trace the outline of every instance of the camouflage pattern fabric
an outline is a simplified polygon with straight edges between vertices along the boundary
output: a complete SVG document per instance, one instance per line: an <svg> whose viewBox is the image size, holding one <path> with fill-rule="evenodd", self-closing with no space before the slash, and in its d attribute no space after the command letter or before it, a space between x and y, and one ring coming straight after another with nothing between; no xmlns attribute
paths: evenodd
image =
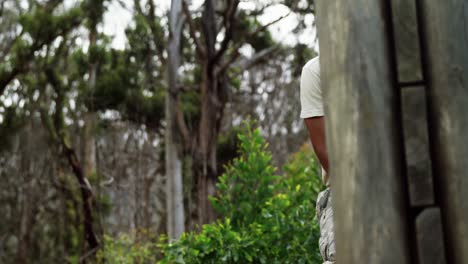
<svg viewBox="0 0 468 264"><path fill-rule="evenodd" d="M331 204L332 200L331 197L330 188L327 188L325 191L321 192L318 196L316 208L317 218L319 222L321 236L320 234L319 246L322 257L324 260L324 264L335 264L336 251L335 247L334 234L333 213Z"/></svg>

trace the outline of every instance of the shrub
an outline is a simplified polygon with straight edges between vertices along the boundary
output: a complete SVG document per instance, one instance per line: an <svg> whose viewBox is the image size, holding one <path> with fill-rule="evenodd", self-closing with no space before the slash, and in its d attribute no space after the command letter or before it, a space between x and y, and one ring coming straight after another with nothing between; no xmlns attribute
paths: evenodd
<svg viewBox="0 0 468 264"><path fill-rule="evenodd" d="M304 147L292 157L288 164L284 166L283 176L276 175L276 169L272 164L271 154L267 150L267 146L258 129L253 131L248 125L246 131L243 135L239 135L240 149L239 157L234 159L219 180L217 197L211 197L212 205L223 218L213 223L204 225L199 233L185 233L176 241L161 240L159 245L165 257L158 263L165 264L188 263L192 264L229 263L279 263L283 264L292 263L322 263L318 248L318 239L319 235L318 224L314 219L315 215L315 200L318 193L323 187L317 174L318 170L318 165L309 148Z"/></svg>

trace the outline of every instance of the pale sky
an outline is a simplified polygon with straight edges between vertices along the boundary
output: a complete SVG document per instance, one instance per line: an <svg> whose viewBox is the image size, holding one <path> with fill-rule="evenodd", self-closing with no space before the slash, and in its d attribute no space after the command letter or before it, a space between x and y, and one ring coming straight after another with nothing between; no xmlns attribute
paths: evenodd
<svg viewBox="0 0 468 264"><path fill-rule="evenodd" d="M127 7L123 7L116 1L111 1L104 18L104 32L115 37L112 44L114 48L121 49L125 48L126 39L124 30L132 18L131 15L131 11L133 8L133 0L121 0ZM297 24L297 17L293 14L292 14L270 27L270 30L277 41L281 41L288 44L295 44L298 38L291 31ZM317 48L317 44L315 42L315 29L313 26L314 15L310 14L305 17L308 28L305 32L298 37L300 42ZM265 14L260 19L262 23L267 23L276 19L288 13L289 9L285 6L280 4L271 7L265 10ZM163 15L164 10L168 10L170 6L170 0L162 0L158 2L160 15ZM240 4L240 8L247 9L254 8L254 3L243 1ZM192 6L196 8L200 6L203 2L203 0L192 0Z"/></svg>

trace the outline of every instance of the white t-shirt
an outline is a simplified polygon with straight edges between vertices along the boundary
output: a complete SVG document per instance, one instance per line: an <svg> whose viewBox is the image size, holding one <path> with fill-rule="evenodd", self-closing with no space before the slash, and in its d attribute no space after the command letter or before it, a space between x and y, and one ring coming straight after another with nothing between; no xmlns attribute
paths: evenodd
<svg viewBox="0 0 468 264"><path fill-rule="evenodd" d="M320 116L324 116L322 96L322 92L320 84L320 72L319 57L317 56L306 63L302 70L300 86L301 113L300 116L302 118L307 118Z"/></svg>
<svg viewBox="0 0 468 264"><path fill-rule="evenodd" d="M317 56L306 63L302 69L300 87L301 112L300 117L303 118L307 118L324 116L322 93L320 82L320 70L319 57ZM321 176L323 181L325 185L329 185L329 181L328 176L323 168L321 168Z"/></svg>

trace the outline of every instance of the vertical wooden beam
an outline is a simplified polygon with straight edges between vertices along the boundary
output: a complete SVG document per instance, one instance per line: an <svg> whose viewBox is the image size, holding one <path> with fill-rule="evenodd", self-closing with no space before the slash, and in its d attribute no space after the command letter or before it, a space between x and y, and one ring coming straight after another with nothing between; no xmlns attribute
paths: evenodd
<svg viewBox="0 0 468 264"><path fill-rule="evenodd" d="M396 55L398 79L400 83L418 82L423 80L422 71L418 24L415 0L391 0L392 11L393 15L392 17L394 32Z"/></svg>
<svg viewBox="0 0 468 264"><path fill-rule="evenodd" d="M386 8L385 1L365 0L317 0L317 21L320 43L321 80L324 93L328 151L331 164L331 183L335 221L335 231L337 251L337 263L346 263L401 264L410 263L407 234L406 195L403 185L401 158L403 154L400 145L398 118L398 91L395 87L394 76L391 71L388 21L386 17L389 12Z"/></svg>
<svg viewBox="0 0 468 264"><path fill-rule="evenodd" d="M410 205L414 207L427 206L434 205L435 201L432 172L432 166L430 158L429 147L427 111L425 87L421 86L403 88L401 94L402 104L403 128L406 163L407 166L406 173L408 181Z"/></svg>
<svg viewBox="0 0 468 264"><path fill-rule="evenodd" d="M442 1L424 0L419 0L419 7L421 14L421 23L424 27L423 34L425 64L425 68L428 81L428 100L433 161L435 169L434 173L436 190L441 200L441 208L446 236L448 263L468 263L468 146L467 142L468 130L468 12L468 3L464 0L446 0Z"/></svg>
<svg viewBox="0 0 468 264"><path fill-rule="evenodd" d="M440 209L434 207L425 209L416 217L416 232L418 248L418 252L419 264L443 264L447 263L445 257L445 253L443 237L442 224L441 220Z"/></svg>

